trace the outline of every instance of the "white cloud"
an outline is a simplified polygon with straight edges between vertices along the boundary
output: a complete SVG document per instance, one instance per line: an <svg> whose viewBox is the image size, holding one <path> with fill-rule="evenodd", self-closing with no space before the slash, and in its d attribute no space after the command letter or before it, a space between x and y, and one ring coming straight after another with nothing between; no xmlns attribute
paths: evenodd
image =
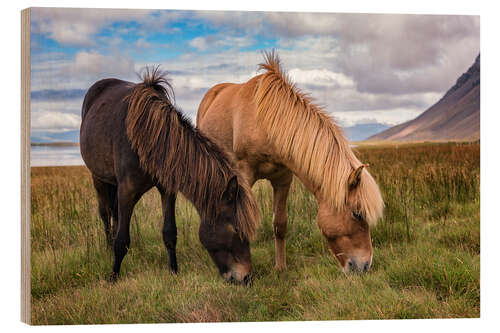
<svg viewBox="0 0 500 333"><path fill-rule="evenodd" d="M326 69L330 62L329 55L320 53L310 49L288 50L279 50L283 67L290 75L292 80L305 92L310 93L317 103L324 106L326 111L336 116L341 114L344 119L355 121L365 118L376 118L382 123L395 124L399 121L405 121L418 114L434 103L441 97L441 93L398 94L398 95L362 92L357 91L354 81L349 77L341 73ZM223 82L243 83L257 74L257 64L263 61L262 54L258 52L246 52L242 53L235 50L225 52L201 55L197 53L188 53L176 59L171 59L162 63L162 67L173 72L171 76L177 103L187 114L194 118L200 102L207 90L217 84ZM311 43L311 45L318 45L322 43ZM136 64L137 68L143 64Z"/></svg>
<svg viewBox="0 0 500 333"><path fill-rule="evenodd" d="M387 110L354 111L346 112L334 112L333 116L337 123L343 127L350 127L358 124L375 123L375 122L392 126L414 119L424 111L419 109L411 108L397 108L399 109Z"/></svg>
<svg viewBox="0 0 500 333"><path fill-rule="evenodd" d="M222 40L221 43L222 45L241 48L244 47L250 46L254 43L254 39L252 37L248 36L228 36Z"/></svg>
<svg viewBox="0 0 500 333"><path fill-rule="evenodd" d="M356 85L352 79L341 73L337 73L330 71L326 69L321 69L303 70L299 68L294 68L287 72L292 80L297 83L307 85L314 85L339 88L339 87L346 88L352 88Z"/></svg>
<svg viewBox="0 0 500 333"><path fill-rule="evenodd" d="M63 131L70 130L79 129L81 121L81 119L79 115L57 112L33 112L31 115L31 128L34 130L56 130Z"/></svg>
<svg viewBox="0 0 500 333"><path fill-rule="evenodd" d="M71 89L87 89L95 82L101 79L113 77L128 80L136 80L136 68L133 60L125 54L115 53L109 55L105 55L95 50L77 52L72 59L68 57L59 59L38 61L32 64L32 73L31 90L54 89L54 90Z"/></svg>
<svg viewBox="0 0 500 333"><path fill-rule="evenodd" d="M366 92L402 94L420 92L442 92L454 83L455 79L471 65L475 57L479 52L479 16L428 15L303 13L282 13L272 12L246 13L247 17L229 12L203 12L196 15L217 27L222 27L226 30L236 29L243 30L249 35L259 34L278 39L278 46L291 49L289 59L297 58L306 67L305 61L318 66L318 60L329 56L330 60L326 69L342 73L352 78L357 84L359 89ZM316 51L311 59L302 57L303 50ZM295 51L300 54L294 56Z"/></svg>
<svg viewBox="0 0 500 333"><path fill-rule="evenodd" d="M192 40L189 43L190 46L197 49L198 50L203 51L207 49L208 47L207 39L204 37L197 37Z"/></svg>
<svg viewBox="0 0 500 333"><path fill-rule="evenodd" d="M143 22L154 12L150 10L104 9L106 10L95 9L73 8L33 8L32 13L32 32L40 33L62 44L82 46L90 46L97 45L93 37L103 28L109 26L114 22L134 21Z"/></svg>
<svg viewBox="0 0 500 333"><path fill-rule="evenodd" d="M131 46L142 49L159 44L147 41L147 31L165 28L166 22L186 16L202 18L221 30L217 33L192 39L182 55L163 61L163 69L171 71L178 104L190 117L194 115L205 92L214 85L223 82L243 83L256 74L257 64L263 61L261 52L239 52L237 48L253 45L257 36L276 40L284 68L303 91L310 93L328 112L351 124L373 118L382 123L394 124L413 118L438 100L441 96L472 63L479 50L479 18L463 16L282 13L246 12L153 12L136 10L111 12L105 11L54 11L35 11L35 21L44 34L61 42L92 46L96 32L108 26L109 22L132 20L139 22L140 28L119 26L120 34L135 32L142 37ZM148 63L136 63L119 48L111 55L87 49L70 58L64 56L41 59L33 64L32 89L86 89L96 80L108 77L137 81L135 72ZM57 111L79 114L80 105L63 103L50 105L41 102L33 108L41 112ZM114 44L124 47L125 40L116 40ZM221 52L214 52L221 47L225 49ZM209 50L210 54L197 52Z"/></svg>
<svg viewBox="0 0 500 333"><path fill-rule="evenodd" d="M204 51L210 48L225 46L232 48L240 48L249 46L254 43L254 39L250 36L232 36L224 34L217 34L215 35L210 35L201 37L197 37L191 40L188 44L192 47L200 51Z"/></svg>
<svg viewBox="0 0 500 333"><path fill-rule="evenodd" d="M145 49L143 48L148 48L152 47L152 43L146 41L145 38L139 38L135 44L138 48Z"/></svg>
<svg viewBox="0 0 500 333"><path fill-rule="evenodd" d="M192 13L194 17L208 21L217 27L228 28L233 31L236 30L243 30L248 31L250 30L255 33L259 33L263 27L263 23L265 12L230 11L196 11Z"/></svg>
<svg viewBox="0 0 500 333"><path fill-rule="evenodd" d="M80 115L83 101L83 97L81 98L77 98L66 100L31 100L31 110L32 114L37 113L46 113L50 112L63 113L71 113L76 115Z"/></svg>
<svg viewBox="0 0 500 333"><path fill-rule="evenodd" d="M142 27L138 32L143 33L147 31L153 31L157 32L169 30L166 26L167 23L181 18L188 12L176 11L163 11L128 9L99 9L77 8L32 8L32 32L40 33L56 41L61 44L79 46L96 46L97 44L95 36L104 28L111 28L112 24L119 22L128 22L133 21ZM117 27L116 32L124 34L130 33L133 30L137 30L137 27Z"/></svg>
<svg viewBox="0 0 500 333"><path fill-rule="evenodd" d="M117 54L113 55L104 55L96 51L81 51L76 54L74 60L69 69L72 74L91 76L97 75L102 77L109 74L113 74L116 76L130 76L131 73L134 73L134 63L132 59L126 56L121 56Z"/></svg>

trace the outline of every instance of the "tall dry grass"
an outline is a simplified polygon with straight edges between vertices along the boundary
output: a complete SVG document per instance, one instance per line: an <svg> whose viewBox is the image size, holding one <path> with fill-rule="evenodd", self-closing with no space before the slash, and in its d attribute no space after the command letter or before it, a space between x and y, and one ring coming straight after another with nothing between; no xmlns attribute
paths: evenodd
<svg viewBox="0 0 500 333"><path fill-rule="evenodd" d="M370 164L370 171L379 184L386 204L385 216L373 230L374 260L372 271L364 276L345 276L335 264L316 225L317 206L313 196L297 180L293 183L288 206L289 224L287 238L287 270L280 273L274 270L274 245L272 227L272 191L270 185L262 180L253 187L264 219L256 241L251 245L256 280L251 288L226 284L217 274L215 267L198 240L198 215L189 202L181 198L177 201L178 247L179 274L175 276L167 270L167 256L161 238L161 216L159 195L151 190L136 206L131 225L131 248L124 261L120 281L113 285L105 280L111 269L112 255L106 244L102 223L98 218L96 198L88 170L84 167L32 168L32 224L31 228L32 270L32 319L34 324L79 324L102 323L240 321L360 319L479 317L480 207L479 145L451 143L389 146L359 147L356 152L362 162Z"/></svg>

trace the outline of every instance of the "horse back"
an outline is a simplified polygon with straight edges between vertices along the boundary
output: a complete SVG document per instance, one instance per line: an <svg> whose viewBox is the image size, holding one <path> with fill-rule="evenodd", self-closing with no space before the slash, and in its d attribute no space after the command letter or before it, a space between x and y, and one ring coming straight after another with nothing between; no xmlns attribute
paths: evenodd
<svg viewBox="0 0 500 333"><path fill-rule="evenodd" d="M229 86L234 85L233 83L220 83L222 84L218 84L211 88L209 90L205 95L202 100L198 109L197 116L197 123L199 123L206 113L217 96L221 91Z"/></svg>
<svg viewBox="0 0 500 333"><path fill-rule="evenodd" d="M254 98L255 91L260 75L242 84L224 84L216 85L207 92L200 105L197 117L197 127L206 135L222 147L236 159L241 172L245 173L248 179L255 179L254 174L258 174L263 162L267 166L270 158L274 164L277 160L273 148L268 144L266 133L256 124L256 106ZM266 166L265 171L269 171L274 174L275 166L271 168Z"/></svg>
<svg viewBox="0 0 500 333"><path fill-rule="evenodd" d="M85 116L85 115L89 109L102 94L107 90L113 87L120 86L120 85L129 84L129 82L124 81L117 79L111 78L103 79L98 81L91 86L88 90L84 98L82 106L82 122Z"/></svg>

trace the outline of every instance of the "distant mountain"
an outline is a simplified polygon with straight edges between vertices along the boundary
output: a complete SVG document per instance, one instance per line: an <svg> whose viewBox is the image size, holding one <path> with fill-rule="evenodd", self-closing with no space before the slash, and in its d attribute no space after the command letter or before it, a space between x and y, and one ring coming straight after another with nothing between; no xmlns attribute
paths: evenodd
<svg viewBox="0 0 500 333"><path fill-rule="evenodd" d="M390 126L384 124L378 123L368 123L364 124L357 124L353 126L347 127L343 127L344 134L348 139L350 141L360 141L365 140L369 137L375 134L390 128Z"/></svg>
<svg viewBox="0 0 500 333"><path fill-rule="evenodd" d="M440 100L415 119L393 127L371 137L367 140L419 141L424 140L477 140L480 136L480 55L478 55L473 65L463 74L459 77L454 86L450 88Z"/></svg>
<svg viewBox="0 0 500 333"><path fill-rule="evenodd" d="M37 131L31 132L31 143L43 143L64 142L70 142L79 143L79 130L70 130L72 131L57 132Z"/></svg>

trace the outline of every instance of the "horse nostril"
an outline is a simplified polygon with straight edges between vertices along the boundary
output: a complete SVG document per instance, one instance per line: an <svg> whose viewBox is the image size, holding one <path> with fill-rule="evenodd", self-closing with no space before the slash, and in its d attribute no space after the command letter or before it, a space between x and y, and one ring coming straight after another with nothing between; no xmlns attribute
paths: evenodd
<svg viewBox="0 0 500 333"><path fill-rule="evenodd" d="M349 260L348 263L349 269L352 271L354 269L354 265L353 261Z"/></svg>
<svg viewBox="0 0 500 333"><path fill-rule="evenodd" d="M252 286L253 280L251 274L246 275L243 279L243 283L247 286Z"/></svg>

